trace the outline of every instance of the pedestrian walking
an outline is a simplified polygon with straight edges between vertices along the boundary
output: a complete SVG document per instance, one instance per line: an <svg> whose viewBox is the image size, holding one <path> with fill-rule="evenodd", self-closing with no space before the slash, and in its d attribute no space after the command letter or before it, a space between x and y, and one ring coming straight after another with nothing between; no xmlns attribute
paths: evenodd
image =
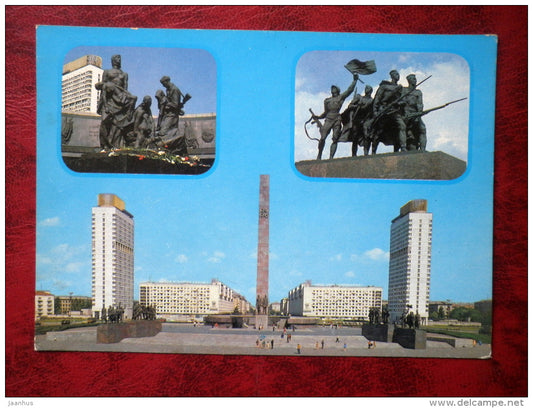
<svg viewBox="0 0 533 408"><path fill-rule="evenodd" d="M271 342L271 349L274 349L274 339L272 339Z"/></svg>
<svg viewBox="0 0 533 408"><path fill-rule="evenodd" d="M300 354L301 354L301 346L298 342L297 347L297 353Z"/></svg>
<svg viewBox="0 0 533 408"><path fill-rule="evenodd" d="M343 348L345 352L347 348L347 343L345 342Z"/></svg>

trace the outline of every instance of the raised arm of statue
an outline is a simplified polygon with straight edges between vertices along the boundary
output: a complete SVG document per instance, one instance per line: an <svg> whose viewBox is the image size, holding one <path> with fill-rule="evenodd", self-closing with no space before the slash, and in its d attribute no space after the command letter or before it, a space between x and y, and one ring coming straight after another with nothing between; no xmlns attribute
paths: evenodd
<svg viewBox="0 0 533 408"><path fill-rule="evenodd" d="M356 74L354 74L354 78L352 82L349 86L344 92L340 94L340 96L343 100L345 99L354 91L356 83L358 79L358 75Z"/></svg>

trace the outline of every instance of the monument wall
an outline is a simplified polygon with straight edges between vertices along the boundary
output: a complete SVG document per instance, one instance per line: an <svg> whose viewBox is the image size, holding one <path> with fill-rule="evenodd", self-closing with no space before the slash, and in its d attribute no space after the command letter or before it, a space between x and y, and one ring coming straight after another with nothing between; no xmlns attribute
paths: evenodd
<svg viewBox="0 0 533 408"><path fill-rule="evenodd" d="M89 113L70 112L64 111L62 115L62 151L65 155L95 149L99 149L100 145L99 138L99 132L101 116L97 114ZM204 157L214 157L216 144L216 114L212 113L207 114L185 115L180 118L179 127L179 135L185 135L189 154L192 154ZM71 130L69 139L65 141L63 136L69 120L71 121ZM157 122L157 117L155 117L153 122Z"/></svg>

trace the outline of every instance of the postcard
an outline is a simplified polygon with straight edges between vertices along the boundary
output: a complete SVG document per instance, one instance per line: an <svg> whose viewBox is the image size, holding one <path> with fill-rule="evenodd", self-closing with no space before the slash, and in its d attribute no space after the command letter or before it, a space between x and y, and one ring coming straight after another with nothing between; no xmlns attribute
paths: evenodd
<svg viewBox="0 0 533 408"><path fill-rule="evenodd" d="M37 30L37 224L35 315L35 350L254 355L360 356L480 359L491 357L494 118L497 37L474 35L418 35L207 30L140 29L39 26Z"/></svg>

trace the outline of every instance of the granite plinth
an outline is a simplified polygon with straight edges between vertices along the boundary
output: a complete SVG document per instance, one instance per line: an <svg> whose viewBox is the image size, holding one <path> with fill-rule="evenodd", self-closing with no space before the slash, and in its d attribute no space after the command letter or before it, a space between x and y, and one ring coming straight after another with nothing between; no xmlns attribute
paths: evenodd
<svg viewBox="0 0 533 408"><path fill-rule="evenodd" d="M466 162L442 152L413 152L390 153L323 160L314 160L300 161L295 164L298 171L304 175L310 177L335 178L393 179L442 180L451 180L459 177L466 171Z"/></svg>
<svg viewBox="0 0 533 408"><path fill-rule="evenodd" d="M97 343L103 343L107 344L112 343L117 343L126 338L153 337L161 331L162 327L162 322L157 320L139 320L137 321L130 321L122 323L110 324L102 324L97 327Z"/></svg>
<svg viewBox="0 0 533 408"><path fill-rule="evenodd" d="M402 347L410 349L425 349L426 347L427 336L425 331L421 330L405 328L395 328L393 335L393 342L400 344Z"/></svg>
<svg viewBox="0 0 533 408"><path fill-rule="evenodd" d="M366 339L371 341L388 342L392 342L393 338L394 326L390 324L363 324L362 329L362 334Z"/></svg>

